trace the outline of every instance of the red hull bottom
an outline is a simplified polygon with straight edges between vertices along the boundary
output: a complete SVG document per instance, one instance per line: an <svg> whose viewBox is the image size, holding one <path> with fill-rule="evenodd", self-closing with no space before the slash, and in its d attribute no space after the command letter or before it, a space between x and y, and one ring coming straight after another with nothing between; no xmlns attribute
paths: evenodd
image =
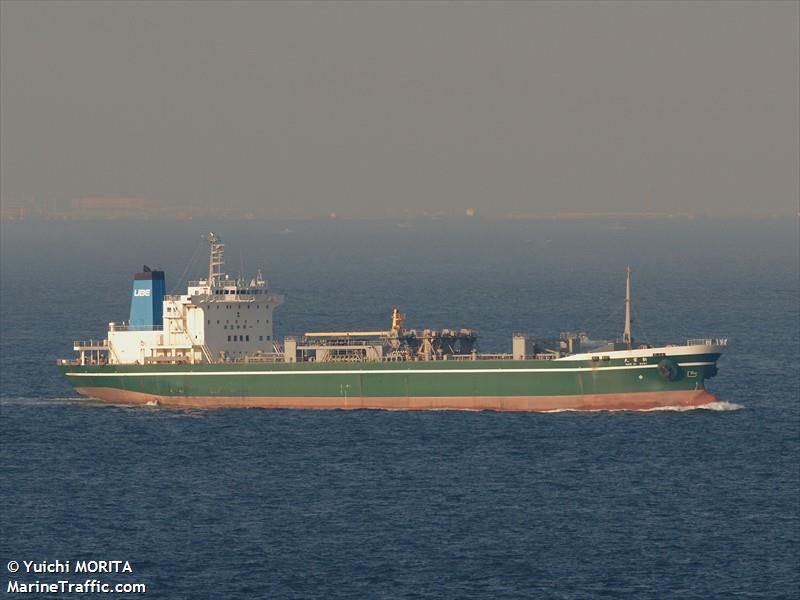
<svg viewBox="0 0 800 600"><path fill-rule="evenodd" d="M501 396L473 397L469 396L435 397L253 397L175 396L161 396L103 387L82 387L75 390L81 394L107 403L131 405L156 405L164 407L202 409L235 408L345 409L432 410L481 410L523 412L541 412L563 410L589 411L596 410L645 410L663 407L689 407L703 405L718 401L714 395L704 390L560 396Z"/></svg>

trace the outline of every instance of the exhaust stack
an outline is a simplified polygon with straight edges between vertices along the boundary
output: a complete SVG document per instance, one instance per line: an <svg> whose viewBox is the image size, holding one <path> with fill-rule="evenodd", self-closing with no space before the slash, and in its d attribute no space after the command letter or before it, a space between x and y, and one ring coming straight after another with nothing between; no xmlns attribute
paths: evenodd
<svg viewBox="0 0 800 600"><path fill-rule="evenodd" d="M165 276L164 271L153 271L145 264L142 272L136 273L134 277L129 322L129 326L145 329L161 328L163 324L163 302L165 294Z"/></svg>

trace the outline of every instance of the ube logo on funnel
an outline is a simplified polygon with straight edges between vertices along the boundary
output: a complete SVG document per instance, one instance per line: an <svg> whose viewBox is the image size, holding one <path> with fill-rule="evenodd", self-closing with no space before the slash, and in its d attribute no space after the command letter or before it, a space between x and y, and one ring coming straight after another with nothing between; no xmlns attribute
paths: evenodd
<svg viewBox="0 0 800 600"><path fill-rule="evenodd" d="M162 305L165 293L165 280L163 271L154 271L145 265L143 271L134 275L129 325L146 329L153 328L161 328L163 324L163 309Z"/></svg>

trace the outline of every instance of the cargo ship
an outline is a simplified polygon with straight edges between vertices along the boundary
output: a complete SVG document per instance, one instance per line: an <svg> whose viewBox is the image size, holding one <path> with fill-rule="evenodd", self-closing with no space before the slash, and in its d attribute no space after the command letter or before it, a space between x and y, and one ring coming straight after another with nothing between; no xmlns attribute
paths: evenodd
<svg viewBox="0 0 800 600"><path fill-rule="evenodd" d="M658 347L637 343L631 334L631 270L627 268L624 330L619 340L594 341L582 333L563 333L556 339L537 338L523 333L512 335L511 353L479 353L474 329L411 329L404 327L404 315L395 307L384 331L310 331L278 341L273 338L273 311L283 303L283 297L273 292L259 270L253 278L231 277L224 272L224 243L214 232L205 237L209 247L208 271L203 278L189 282L185 295L166 294L164 272L144 267L133 279L129 321L109 324L105 339L73 342L76 358L57 360L60 369L78 393L106 403L192 408L394 409L402 410L441 409L510 411L627 410L698 406L717 401L704 383L717 374L717 362L728 340L704 338Z"/></svg>

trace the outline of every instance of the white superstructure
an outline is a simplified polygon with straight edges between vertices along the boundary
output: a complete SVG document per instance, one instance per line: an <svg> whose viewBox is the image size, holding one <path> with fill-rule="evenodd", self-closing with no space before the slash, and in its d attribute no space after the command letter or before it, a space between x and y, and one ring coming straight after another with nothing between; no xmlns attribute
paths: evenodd
<svg viewBox="0 0 800 600"><path fill-rule="evenodd" d="M229 277L222 271L224 247L219 237L212 233L207 237L210 247L209 273L207 278L189 282L187 293L182 295L165 295L163 301L163 326L133 327L126 324L109 323L108 338L94 346L83 346L74 349L107 353L109 364L140 364L164 362L204 363L247 359L272 354L278 351L273 339L273 309L283 302L283 297L269 291L267 282L259 272L251 279Z"/></svg>

